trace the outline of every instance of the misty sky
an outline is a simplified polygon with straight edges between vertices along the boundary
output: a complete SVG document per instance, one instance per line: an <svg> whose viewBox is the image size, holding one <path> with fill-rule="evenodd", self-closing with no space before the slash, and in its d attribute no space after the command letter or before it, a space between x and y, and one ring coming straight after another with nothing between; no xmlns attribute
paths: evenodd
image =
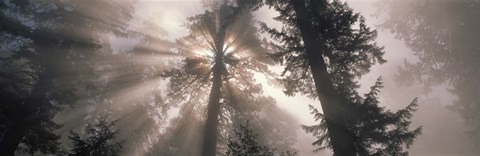
<svg viewBox="0 0 480 156"><path fill-rule="evenodd" d="M454 113L446 109L444 106L448 105L456 98L446 91L447 85L435 88L433 92L423 95L422 88L400 86L394 82L394 77L396 73L398 66L402 64L404 60L415 61L415 57L409 49L405 47L402 41L397 40L388 31L380 31L376 42L380 45L385 46L386 53L384 57L388 62L384 64L373 67L371 72L363 77L360 81L362 86L358 92L365 93L380 75L384 78L384 82L385 87L380 94L382 105L389 109L396 110L404 107L410 103L415 97L419 97L419 109L415 114L412 127L423 126L423 134L418 137L409 151L411 155L472 155L470 146L464 141L465 137L463 134L465 130L459 117ZM130 26L131 29L141 31L142 24L145 20L149 20L161 26L168 34L168 39L172 41L187 34L186 28L182 26L186 21L186 17L201 13L205 10L200 1L188 0L141 0L136 6L135 16ZM300 95L293 97L286 97L283 93L281 88L276 88L264 82L266 82L262 76L256 76L258 82L263 82L264 92L276 99L278 106L285 109L297 118L299 124L313 124L313 116L309 114L308 105L311 104L319 108L319 102ZM348 0L349 4L356 12L360 12L367 20L367 24L373 27L378 23L378 19L372 16L375 12L374 4L375 0ZM298 141L295 148L300 150L299 155L331 155L330 151L314 154L310 152L314 149L311 145L315 138L309 134L305 134L298 124ZM271 19L276 13L266 8L262 8L254 14L259 21L265 22L271 26L279 25ZM118 39L112 38L113 49L119 51L123 51L135 45L135 41L124 39ZM282 67L271 67L275 71L281 71Z"/></svg>

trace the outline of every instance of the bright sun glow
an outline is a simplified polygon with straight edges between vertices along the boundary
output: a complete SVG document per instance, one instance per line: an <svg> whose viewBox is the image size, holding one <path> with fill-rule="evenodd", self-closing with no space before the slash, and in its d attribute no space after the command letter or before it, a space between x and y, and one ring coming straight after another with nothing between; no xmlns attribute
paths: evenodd
<svg viewBox="0 0 480 156"><path fill-rule="evenodd" d="M225 53L226 54L231 53L235 51L235 47L232 45L224 45L223 49Z"/></svg>
<svg viewBox="0 0 480 156"><path fill-rule="evenodd" d="M214 57L214 53L212 51L208 50L204 49L206 50L194 50L193 53L197 56L209 58L213 58Z"/></svg>

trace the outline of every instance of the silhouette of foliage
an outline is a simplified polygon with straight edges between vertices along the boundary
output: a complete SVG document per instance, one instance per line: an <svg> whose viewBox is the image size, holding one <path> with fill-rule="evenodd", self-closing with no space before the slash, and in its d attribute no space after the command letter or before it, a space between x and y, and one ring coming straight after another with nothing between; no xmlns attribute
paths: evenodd
<svg viewBox="0 0 480 156"><path fill-rule="evenodd" d="M67 155L74 156L117 156L122 147L121 144L123 143L120 141L116 141L115 138L119 133L115 127L117 121L112 121L106 113L99 116L96 120L97 120L94 125L87 123L82 136L78 133L71 131L68 137L73 143L73 148L68 151Z"/></svg>
<svg viewBox="0 0 480 156"><path fill-rule="evenodd" d="M419 60L415 62L406 62L400 69L396 79L400 84L415 85L419 84L424 85L427 92L432 89L429 87L446 84L450 87L449 91L459 97L450 108L458 113L463 117L465 124L471 127L472 137L476 141L480 140L480 101L477 99L480 92L480 84L479 77L480 73L478 69L480 32L478 29L480 22L479 16L480 2L472 0L440 0L436 1L420 0L409 0L401 1L387 0L378 2L378 17L384 21L380 26L385 29L391 30L397 38L403 40L407 46L412 50Z"/></svg>
<svg viewBox="0 0 480 156"><path fill-rule="evenodd" d="M318 12L308 12L314 27L315 32L310 32L315 34L319 41L314 43L322 45L318 52L322 54L322 59L325 60L331 79L336 87L343 83L356 83L353 80L369 72L371 66L377 63L385 63L383 47L379 47L374 41L378 33L366 25L365 20L359 13L355 13L346 3L335 0L331 2L323 0L318 2L313 2L307 1L312 5L310 9L318 9ZM299 29L295 26L296 18L293 14L293 8L285 5L282 3L289 4L286 2L266 1L273 7L279 11L285 10L275 19L285 24L281 30L270 28L263 22L262 29L281 43L275 46L275 52L270 56L277 62L286 65L282 75L286 77L281 80L285 87L285 94L292 96L296 93L301 93L313 98L317 97L311 77L309 64Z"/></svg>
<svg viewBox="0 0 480 156"><path fill-rule="evenodd" d="M53 132L61 126L51 120L66 105L72 106L87 87L87 82L82 79L91 76L91 56L101 51L102 45L105 41L105 34L112 33L116 35L122 35L126 24L125 20L130 18L129 10L132 9L130 3L126 3L119 5L121 1L104 1L93 4L92 1L35 1L19 0L13 1L8 0L0 2L1 34L2 46L0 78L2 99L9 97L2 101L1 106L2 120L7 121L2 123L0 150L0 155L12 155L17 151L21 153L26 151L30 154L53 154L58 148L58 137ZM99 10L98 15L93 15L92 12L88 12L86 8ZM104 18L117 22L99 21Z"/></svg>
<svg viewBox="0 0 480 156"><path fill-rule="evenodd" d="M367 73L374 64L387 62L383 59L384 49L374 42L377 32L366 25L365 20L359 13L355 13L347 4L338 0L322 0L318 1L308 0L303 1L275 0L266 0L265 4L275 9L280 15L274 19L283 23L282 29L269 28L266 24L262 24L262 30L270 34L279 43L272 46L275 51L270 55L276 62L285 65L281 80L286 95L292 96L298 93L304 94L312 98L317 98L321 101L321 105L326 117L326 124L333 146L334 152L339 155L353 155L353 132L348 131L346 120L355 110L348 103L354 96L359 85L355 79Z"/></svg>
<svg viewBox="0 0 480 156"><path fill-rule="evenodd" d="M356 101L352 101L353 108L358 111L347 120L348 127L354 132L355 136L354 144L357 155L408 155L408 151L404 151L404 147L408 148L413 142L414 138L421 134L421 126L411 131L409 128L415 107L417 107L417 99L413 100L407 107L396 112L392 112L379 105L378 94L383 87L384 86L380 77L368 93L364 95L364 98L360 97L356 97ZM315 121L319 121L319 124L310 126L302 126L305 131L312 134L317 137L317 140L311 144L319 147L313 152L318 152L332 147L331 142L329 138L324 115L316 108L310 105L311 112L314 116Z"/></svg>
<svg viewBox="0 0 480 156"><path fill-rule="evenodd" d="M262 87L254 80L254 74L258 72L269 75L268 65L273 62L266 57L265 41L259 40L258 29L254 25L254 20L249 8L243 8L242 4L231 1L222 1L206 5L210 8L203 13L190 17L186 25L189 31L188 35L177 40L177 48L175 52L183 59L177 63L175 68L165 71L162 76L168 80L168 86L166 102L170 105L176 105L183 109L188 107L202 119L206 121L204 133L204 150L208 149L208 153L212 154L212 146L224 146L226 142L222 142L229 132L227 129L240 120L236 117L255 118L260 112L275 108L273 99L262 95ZM288 130L278 132L292 134L292 130ZM289 144L293 141L285 141L285 144ZM267 118L258 117L259 121ZM164 151L169 151L166 146ZM182 149L180 146L174 149ZM223 153L221 150L216 153ZM218 145L215 140L219 140Z"/></svg>
<svg viewBox="0 0 480 156"><path fill-rule="evenodd" d="M238 128L233 130L234 134L227 139L227 151L224 153L228 156L272 156L276 155L285 156L292 156L296 155L296 152L286 151L279 154L275 154L276 149L274 149L266 145L260 145L258 138L259 134L254 131L250 126L248 121L243 124L239 125Z"/></svg>
<svg viewBox="0 0 480 156"><path fill-rule="evenodd" d="M235 135L228 138L228 141L226 155L229 156L273 156L274 154L273 149L271 149L267 146L265 146L259 145L256 139L258 135L252 129L248 127L248 122L244 124L246 125L240 125L239 129L238 130L234 130Z"/></svg>

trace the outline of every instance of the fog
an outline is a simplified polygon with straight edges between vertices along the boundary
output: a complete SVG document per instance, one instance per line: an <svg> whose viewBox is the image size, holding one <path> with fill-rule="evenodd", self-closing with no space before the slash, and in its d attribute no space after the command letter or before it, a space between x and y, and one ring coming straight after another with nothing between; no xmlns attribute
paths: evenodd
<svg viewBox="0 0 480 156"><path fill-rule="evenodd" d="M384 57L388 62L384 64L374 66L370 72L359 80L361 85L360 92L363 93L367 92L369 87L375 83L376 79L380 76L384 77L385 87L380 94L382 105L390 109L396 110L406 106L414 97L420 98L418 110L413 118L413 127L419 126L423 127L422 135L419 136L409 150L411 155L475 155L477 149L465 134L468 129L464 124L458 113L451 111L447 108L457 97L448 92L448 85L435 86L431 92L426 93L421 86L403 86L395 82L395 75L398 74L398 68L403 65L405 60L412 61L418 61L410 48L406 47L404 42L398 39L388 30L379 30L377 43L385 47L386 53ZM151 0L149 1L143 1L138 4L136 15L146 18L156 11L158 12L154 19L163 19L158 23L169 32L169 38L175 38L185 34L185 30L182 30L182 19L189 16L202 11L202 7L200 1L182 1L178 2L166 1L155 2ZM280 89L267 84L263 84L265 92L276 99L278 105L289 112L298 120L299 124L314 124L313 118L308 109L308 104L315 104L319 103L304 96L298 95L294 97L286 97ZM369 25L376 28L381 22L374 14L376 13L375 0L346 0L349 4L356 12L360 12L366 18ZM294 147L299 149L299 155L330 155L333 154L329 151L318 153L311 152L315 149L311 144L314 140L311 134L307 134L297 125L297 142ZM260 21L269 23L279 24L271 18L279 15L274 11L264 7L254 13L255 17ZM281 71L280 66L276 71Z"/></svg>
<svg viewBox="0 0 480 156"><path fill-rule="evenodd" d="M99 115L106 112L115 120L118 128L118 138L124 140L120 155L157 155L165 154L194 155L202 152L203 130L208 119L207 112L210 108L210 101L214 95L210 95L216 82L210 81L210 74L214 75L213 71L216 54L205 54L216 47L210 44L216 40L198 32L210 32L209 28L196 28L195 18L190 18L200 14L210 15L206 11L210 6L206 5L209 0L138 0L131 3L132 14L124 19L124 28L118 32L102 32L93 28L96 26L85 26L95 31L84 35L99 34L92 38L101 43L100 54L85 62L85 66L93 66L84 73L76 73L61 77L51 83L71 85L75 82L93 85L75 91L79 96L74 104L62 106L52 120L63 126L51 131L60 135L59 142L63 149L73 146L68 135L73 131L85 135L82 131L87 123L96 122ZM386 63L373 65L369 72L357 79L360 85L358 92L362 95L368 93L379 77L383 77L384 87L378 95L381 106L392 111L400 110L408 106L414 98L418 98L418 106L413 114L410 130L422 126L422 131L407 150L413 156L442 155L479 155L479 138L469 134L480 126L479 103L459 108L454 105L464 102L464 92L472 92L466 89L459 80L458 75L450 74L452 70L461 71L460 67L480 67L478 53L464 63L456 63L457 66L442 66L438 70L448 74L427 73L441 78L433 78L415 73L402 72L408 61L412 64L425 61L424 49L412 42L416 39L383 25L390 14L379 8L382 0L343 0L355 11L364 16L368 26L378 30L377 44L384 47ZM225 44L220 46L226 54L236 52L235 59L226 61L225 70L239 76L226 79L227 84L219 86L222 90L217 101L219 106L218 129L218 149L223 152L228 149L227 140L234 134L233 130L248 121L258 136L259 143L271 146L280 152L287 151L297 152L299 156L327 156L334 153L329 149L314 154L316 137L302 129L302 125L312 125L317 124L308 105L312 105L321 110L319 100L298 93L293 96L285 95L283 85L276 80L282 73L285 67L257 57L261 54L251 52L257 50L264 52L270 49L263 49L263 40L278 43L268 34L249 27L252 22L255 27L260 27L259 22L264 22L270 27L281 29L282 23L273 19L279 15L274 9L263 6L249 15L237 17L241 20L230 34L224 32ZM16 48L36 40L32 39L21 43L2 41L0 58L9 58ZM461 46L468 45L470 49L474 49L480 40L458 43L463 37L454 36L453 42ZM211 25L227 23L221 19L226 11L219 9ZM96 12L90 10L80 10L81 17L93 14L102 14L117 8ZM467 83L472 81L473 89L478 82L478 72L473 72L472 76L462 82ZM34 67L17 65L29 60L22 58L14 61L13 65L21 69ZM458 8L440 7L435 12L459 12ZM11 3L1 7L4 14L17 14L17 9L6 9ZM119 19L99 19L104 20L106 27L120 23ZM83 68L55 66L55 69L83 71ZM469 96L480 96L480 91L477 87ZM253 60L251 64L239 64L237 60ZM408 10L409 5L399 5L396 10ZM0 131L2 137L8 128L2 124ZM448 25L457 33L462 27ZM2 72L17 69L9 67L1 67ZM480 52L463 50L460 55ZM203 78L191 76L189 72L199 75L208 75ZM180 70L184 66L192 65L192 70ZM6 28L2 39L10 37ZM261 34L250 38L250 31ZM468 108L473 112L471 116L465 115ZM15 18L26 19L32 18L26 15ZM61 103L50 99L55 107ZM474 30L473 35L480 35L480 30ZM437 3L448 4L448 0L443 0ZM8 121L4 117L2 113L0 121ZM478 19L470 25L479 25ZM440 65L449 64L448 60L440 63ZM478 4L472 0L472 6ZM34 78L27 81L39 81ZM440 15L433 18L444 18ZM471 18L479 18L471 14ZM80 40L85 38L74 36ZM245 48L241 44L251 46ZM238 64L238 69L233 68ZM449 76L454 78L442 78Z"/></svg>

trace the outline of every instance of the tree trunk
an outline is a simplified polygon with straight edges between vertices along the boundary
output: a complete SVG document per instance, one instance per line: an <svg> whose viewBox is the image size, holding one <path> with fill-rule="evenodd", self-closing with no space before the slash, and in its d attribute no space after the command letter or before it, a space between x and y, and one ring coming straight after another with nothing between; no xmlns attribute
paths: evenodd
<svg viewBox="0 0 480 156"><path fill-rule="evenodd" d="M0 155L5 156L13 156L18 146L23 138L26 134L28 129L26 125L22 123L18 122L12 124L7 131L2 139L2 141L0 143Z"/></svg>
<svg viewBox="0 0 480 156"><path fill-rule="evenodd" d="M40 107L46 102L49 102L46 98L46 94L52 85L51 73L47 72L43 72L39 77L39 80L33 88L30 94L26 99L24 105L26 106L19 112L19 115L12 125L8 129L5 134L0 143L0 155L5 156L13 156L17 148L24 137L27 133L30 128L36 125L40 125L42 114L45 113L40 111Z"/></svg>
<svg viewBox="0 0 480 156"><path fill-rule="evenodd" d="M216 153L217 131L219 114L220 112L220 99L221 89L220 91L221 85L221 75L214 72L213 81L212 79L213 83L211 90L210 97L207 110L208 111L207 115L207 119L205 129L205 134L203 142L203 151L202 155L205 156L214 156Z"/></svg>
<svg viewBox="0 0 480 156"><path fill-rule="evenodd" d="M222 83L222 76L226 71L225 67L223 63L223 58L224 52L223 50L225 34L225 29L221 27L216 37L217 37L215 45L216 54L215 59L215 63L212 68L213 72L212 84L207 111L207 119L205 127L205 133L203 141L202 156L215 156L216 154L217 137L219 120L220 108L221 89Z"/></svg>
<svg viewBox="0 0 480 156"><path fill-rule="evenodd" d="M345 116L349 109L347 105L341 102L341 97L335 89L322 56L321 49L319 42L316 38L312 24L307 17L310 16L306 13L305 2L302 0L291 0L290 2L294 8L296 15L296 21L300 30L305 47L308 61L310 66L314 81L318 97L320 101L327 125L329 135L335 156L355 156L354 143L354 135L347 128L345 121Z"/></svg>

